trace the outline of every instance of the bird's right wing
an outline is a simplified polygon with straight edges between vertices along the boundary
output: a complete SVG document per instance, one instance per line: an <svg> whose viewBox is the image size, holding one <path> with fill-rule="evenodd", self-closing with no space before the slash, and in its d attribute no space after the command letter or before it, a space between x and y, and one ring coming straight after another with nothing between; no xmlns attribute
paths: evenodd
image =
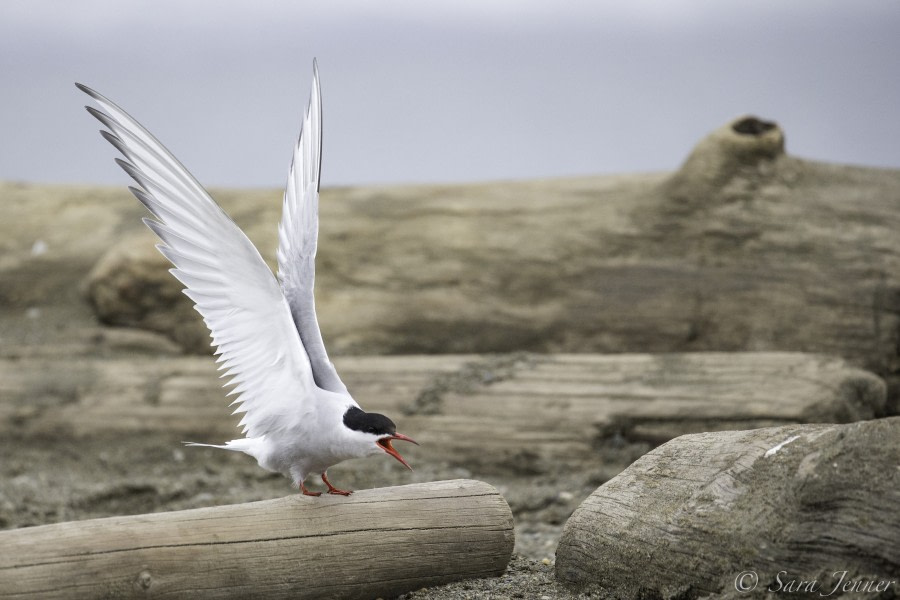
<svg viewBox="0 0 900 600"><path fill-rule="evenodd" d="M101 134L127 158L116 162L137 182L141 189L129 188L137 198L159 220L143 219L163 242L156 247L176 266L170 272L186 286L185 294L190 297L210 330L224 374L236 386L229 394L238 394L236 412L245 412L241 424L246 435L254 437L294 426L314 409L314 383L308 357L295 328L288 304L274 276L251 241L214 201L190 173L142 126L114 103L91 89L78 84L79 88L93 98L104 112L88 107L88 111L108 128Z"/></svg>

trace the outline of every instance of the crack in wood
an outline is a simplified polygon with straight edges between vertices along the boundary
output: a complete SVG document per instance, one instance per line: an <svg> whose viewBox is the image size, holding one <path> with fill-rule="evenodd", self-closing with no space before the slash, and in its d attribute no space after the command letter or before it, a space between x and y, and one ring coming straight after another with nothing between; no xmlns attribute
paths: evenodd
<svg viewBox="0 0 900 600"><path fill-rule="evenodd" d="M483 388L513 378L518 371L524 368L531 368L548 360L526 352L518 352L513 354L493 355L486 355L475 361L468 362L456 371L438 374L428 385L421 390L413 401L401 409L405 415L436 415L442 413L444 397L451 393L470 395Z"/></svg>

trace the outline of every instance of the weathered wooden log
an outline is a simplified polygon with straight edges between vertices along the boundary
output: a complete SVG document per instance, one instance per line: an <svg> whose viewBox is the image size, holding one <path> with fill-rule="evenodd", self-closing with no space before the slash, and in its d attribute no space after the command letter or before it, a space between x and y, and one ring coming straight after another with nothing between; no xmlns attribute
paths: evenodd
<svg viewBox="0 0 900 600"><path fill-rule="evenodd" d="M798 425L749 431L706 433L682 436L647 454L587 498L567 522L557 552L556 577L571 585L599 584L620 598L691 598L729 592L798 592L784 587L791 581L817 581L822 596L839 596L834 587L849 582L881 582L881 593L893 579L890 597L897 592L900 579L900 553L896 552L900 533L900 417L841 425Z"/></svg>
<svg viewBox="0 0 900 600"><path fill-rule="evenodd" d="M797 353L690 353L663 355L562 355L438 356L337 358L335 362L352 392L366 409L386 413L423 445L408 450L415 460L450 462L483 473L518 471L531 474L569 467L580 468L595 458L598 445L625 442L659 444L685 433L809 422L846 422L872 418L885 410L885 385L877 376L848 366L844 360ZM0 390L8 401L0 404L0 429L35 435L68 433L78 436L120 432L179 432L183 439L222 440L235 436L237 417L231 415L210 358L178 357L134 360L82 359L70 362L66 370L39 359L0 361Z"/></svg>
<svg viewBox="0 0 900 600"><path fill-rule="evenodd" d="M323 190L317 294L321 326L334 353L372 353L553 351L602 352L678 352L688 350L788 350L836 354L885 376L896 371L900 307L900 209L895 201L900 187L900 171L861 169L802 161L784 154L784 134L776 124L745 116L723 126L699 142L682 167L672 174L462 186ZM166 271L168 264L154 251L150 234L128 235L124 246L112 247L87 281L89 297L104 322L134 325L165 332L191 351L209 351L205 328ZM267 253L274 250L280 200L274 191L269 198L239 199L223 193L223 201Z"/></svg>
<svg viewBox="0 0 900 600"><path fill-rule="evenodd" d="M498 576L505 570L513 549L513 520L508 505L492 486L479 481L457 480L360 491L348 498L293 496L274 500L174 512L80 521L0 532L0 598L86 599L91 598L343 598L366 599L391 596L424 587L468 578Z"/></svg>
<svg viewBox="0 0 900 600"><path fill-rule="evenodd" d="M320 323L332 354L538 352L802 351L837 355L892 379L897 370L900 315L900 172L816 163L784 155L781 129L743 118L717 130L701 141L680 170L668 173L463 185L323 189L316 293ZM88 309L72 315L82 280L101 320L164 331L185 348L208 352L207 334L140 221L143 210L123 188L84 188L0 184L5 216L0 225L4 249L0 267L0 302L9 309L8 340L34 339L40 327L50 327L56 342L92 318ZM212 191L269 260L273 259L281 203L279 190ZM28 309L40 309L40 322L20 324ZM54 227L48 230L46 214L54 214Z"/></svg>

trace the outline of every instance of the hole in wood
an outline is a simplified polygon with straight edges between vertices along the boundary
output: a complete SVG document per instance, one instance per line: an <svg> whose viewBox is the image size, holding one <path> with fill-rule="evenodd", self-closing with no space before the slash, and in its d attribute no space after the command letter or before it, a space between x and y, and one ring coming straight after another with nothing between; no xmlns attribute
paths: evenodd
<svg viewBox="0 0 900 600"><path fill-rule="evenodd" d="M764 121L756 117L748 117L738 121L731 126L737 134L758 136L777 127L776 123L768 121Z"/></svg>

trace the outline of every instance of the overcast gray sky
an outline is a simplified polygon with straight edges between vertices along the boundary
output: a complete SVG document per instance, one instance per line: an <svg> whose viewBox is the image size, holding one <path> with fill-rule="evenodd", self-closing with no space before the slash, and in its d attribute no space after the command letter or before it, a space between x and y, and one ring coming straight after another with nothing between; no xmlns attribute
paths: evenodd
<svg viewBox="0 0 900 600"><path fill-rule="evenodd" d="M114 152L96 133L98 125L81 109L87 99L72 84L83 81L120 104L156 135L207 186L282 186L308 93L312 58L318 57L325 105L323 185L416 182L451 182L675 169L698 138L736 115L754 113L783 125L790 154L827 161L900 168L900 3L892 0L601 1L475 0L224 1L0 0L0 132L0 179L45 182L124 183L127 179L111 161Z"/></svg>

